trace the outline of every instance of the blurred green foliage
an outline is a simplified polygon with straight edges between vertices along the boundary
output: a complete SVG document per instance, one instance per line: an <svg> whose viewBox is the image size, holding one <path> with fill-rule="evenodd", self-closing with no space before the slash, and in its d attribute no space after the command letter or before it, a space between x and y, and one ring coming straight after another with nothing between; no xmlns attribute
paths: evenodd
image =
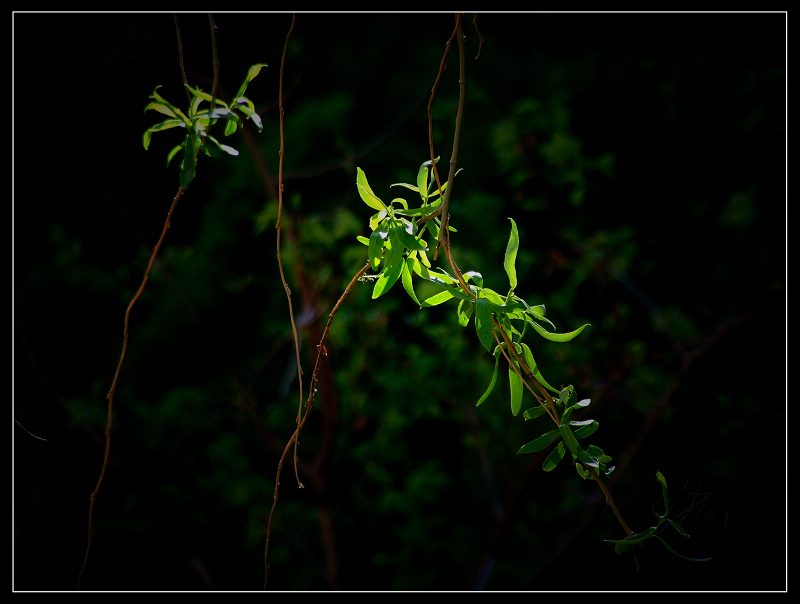
<svg viewBox="0 0 800 604"><path fill-rule="evenodd" d="M541 432L509 414L505 371L490 399L474 409L491 376L494 360L456 320L455 302L420 311L399 288L373 301L370 286L358 283L335 318L316 404L297 448L304 490L297 489L290 462L284 468L270 551L271 589L784 589L785 556L785 440L752 436L786 423L780 393L785 382L785 15L488 14L479 16L483 50L469 27L465 122L451 207L453 252L462 270L482 271L488 287L503 289L501 266L511 215L521 231L517 273L527 302L544 304L560 332L593 323L570 345L536 340L535 357L552 385L572 383L602 427L599 443L618 465L611 486L617 505L635 532L648 528L661 494L651 477L660 469L678 491L693 478L714 495L682 525L700 539L686 555L717 557L700 568L649 546L642 554L643 572L602 540L624 536L595 486L566 469L542 473L542 455L516 456L518 448ZM294 428L299 393L287 305L275 262L275 185L278 159L277 76L289 15L217 15L223 100L255 61L269 64L249 88L265 128L231 137L241 156L211 162L201 156L192 188L181 200L147 288L132 314L129 348L115 402L111 468L99 496L85 589L126 590L259 589L263 578L263 547L278 457ZM107 392L120 354L124 309L137 287L177 186L177 168L163 166L171 142L154 139L149 154L141 150L141 136L152 120L141 109L157 83L166 99L183 97L173 19L168 15L14 15L14 410L16 419L46 443L14 430L15 588L33 590L73 589L83 557L89 497L101 466ZM368 234L369 214L355 191L356 166L363 168L376 192L409 181L428 152L426 104L453 21L452 15L319 15L299 14L286 63L283 257L301 336L305 391L326 317L367 254L355 237ZM205 15L179 16L189 83L211 89L211 55ZM435 153L449 159L458 94L455 46L433 105ZM81 97L100 99L113 115L102 127L86 124ZM593 572L575 575L574 563L589 556ZM56 133L49 116L68 112Z"/></svg>

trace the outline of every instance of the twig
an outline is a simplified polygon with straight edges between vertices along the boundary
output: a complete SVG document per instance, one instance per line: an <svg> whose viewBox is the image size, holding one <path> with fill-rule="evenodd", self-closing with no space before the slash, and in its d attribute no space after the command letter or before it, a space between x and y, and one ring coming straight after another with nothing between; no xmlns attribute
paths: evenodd
<svg viewBox="0 0 800 604"><path fill-rule="evenodd" d="M474 16L473 23L474 27L479 39L479 49L478 53L475 58L476 61L479 58L482 47L484 41L482 37L478 28L477 19L478 15L476 12Z"/></svg>
<svg viewBox="0 0 800 604"><path fill-rule="evenodd" d="M174 17L175 23L179 54L181 73L183 78L184 88L190 105L191 105L192 99L191 95L188 89L188 83L185 72L183 56L181 39L177 13L174 13Z"/></svg>
<svg viewBox="0 0 800 604"><path fill-rule="evenodd" d="M288 43L294 27L296 15L294 13L289 31L286 36L279 75L279 114L280 138L278 189L278 216L275 228L277 232L276 243L278 264L282 283L287 296L290 318L295 346L299 386L299 402L296 423L299 424L302 412L303 396L303 372L301 366L299 348L299 338L294 317L291 296L291 291L286 281L282 261L280 244L281 240L282 201L284 188L282 179L284 151L284 132L283 85L283 74ZM294 464L297 483L300 488L304 488L299 478L297 467L296 443L295 445Z"/></svg>
<svg viewBox="0 0 800 604"><path fill-rule="evenodd" d="M121 355L111 387L107 396L108 404L108 419L105 433L106 437L103 463L97 484L93 492L90 496L90 506L88 522L88 538L84 561L79 575L76 589L79 591L88 560L93 532L93 512L96 499L107 469L110 455L110 440L113 415L113 399L127 349L130 311L143 292L162 243L171 224L171 218L177 204L184 191L184 187L179 187L177 194L174 198L163 227L161 235L151 255L142 283L126 309L124 324L123 346ZM214 69L214 79L212 93L211 109L213 110L219 83L219 64L216 47L216 27L213 16L209 14L211 29ZM213 120L209 120L206 130L206 134L211 126ZM199 145L195 150L195 162L200 149Z"/></svg>
<svg viewBox="0 0 800 604"><path fill-rule="evenodd" d="M442 58L436 80L435 80L428 106L429 138L430 155L433 173L439 193L440 199L444 198L434 152L433 147L432 116L432 105L445 65L446 58L449 52L452 41L458 30L458 26L460 22L458 14L457 17L457 22L453 32L447 42L445 51ZM419 225L426 221L434 218L442 213L443 206L433 214L418 222ZM438 244L436 254L434 260L438 255Z"/></svg>
<svg viewBox="0 0 800 604"><path fill-rule="evenodd" d="M453 186L453 182L456 170L461 128L463 121L463 116L465 100L465 87L466 81L464 40L461 16L458 12L456 18L457 39L459 48L459 63L460 67L459 82L459 101L455 128L454 141L447 184L447 189L444 193L441 216L442 216L437 248L434 259L438 256L438 249L440 245L446 243L449 223L449 204Z"/></svg>
<svg viewBox="0 0 800 604"><path fill-rule="evenodd" d="M278 499L280 476L285 458L290 448L297 438L304 424L313 405L315 393L315 386L322 356L327 354L325 345L332 322L339 308L356 283L372 265L368 261L354 276L332 310L321 339L317 347L318 352L311 380L308 399L305 404L306 408L305 412L283 452L279 461L275 483L275 487L272 506L268 522L264 559L265 571L264 589L266 590L270 568L268 564L268 550L274 513Z"/></svg>
<svg viewBox="0 0 800 604"><path fill-rule="evenodd" d="M130 312L142 293L148 280L157 255L161 245L169 228L172 215L184 190L181 186L174 198L163 227L161 235L152 253L142 282L137 292L130 302L125 313L124 324L123 346L121 355L111 387L107 396L108 404L108 419L105 434L106 438L103 463L97 484L90 497L90 506L88 524L88 538L84 561L78 579L77 587L79 591L88 559L93 533L92 519L97 496L108 465L110 454L110 441L113 413L113 399L120 374L124 361L128 343L129 323Z"/></svg>

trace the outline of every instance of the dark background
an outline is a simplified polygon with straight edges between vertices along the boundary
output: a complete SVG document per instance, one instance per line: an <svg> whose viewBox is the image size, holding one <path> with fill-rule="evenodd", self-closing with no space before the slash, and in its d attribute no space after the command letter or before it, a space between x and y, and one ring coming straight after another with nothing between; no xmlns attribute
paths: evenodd
<svg viewBox="0 0 800 604"><path fill-rule="evenodd" d="M467 15L467 103L451 208L454 254L462 270L482 271L487 285L504 293L503 256L512 216L519 226L518 291L531 304L544 303L559 332L593 324L568 345L525 336L547 380L572 385L593 404L573 419L597 418L601 429L587 441L604 448L618 466L608 481L618 507L635 532L650 527L661 505L656 470L668 478L674 510L693 538L662 534L677 552L715 560L696 564L672 556L654 538L641 550L642 571L602 540L625 536L594 484L582 481L565 461L550 474L540 470L544 454L516 455L518 448L551 427L510 415L505 369L491 398L475 408L491 377L493 360L480 345L473 328L457 326L453 302L420 311L399 285L376 301L368 284L357 284L334 321L314 409L300 439L300 491L289 462L284 468L270 551L271 589L782 590L786 585L786 369L785 14L481 14L482 51ZM247 89L266 125L225 139L241 156L199 160L197 177L181 199L146 290L132 312L129 347L115 400L112 461L95 508L95 534L83 588L101 590L259 590L263 580L263 548L278 458L292 432L299 398L287 305L275 258L279 66L291 14L218 14L221 97L229 101L252 63L269 64ZM143 110L153 89L185 108L173 15L14 14L14 417L43 443L14 425L15 589L73 590L85 551L88 502L101 466L108 390L120 355L124 310L138 286L178 184L178 163L165 167L166 153L181 140L177 129L155 134L147 152L141 134L164 116ZM454 19L451 14L300 14L286 59L283 259L300 328L306 394L316 346L330 310L367 255L356 235L368 235L370 210L356 194L356 165L383 199L415 196L389 184L412 181L428 155L427 102ZM211 91L211 42L206 14L182 14L180 23L188 82ZM458 53L454 44L433 106L434 146L444 165L450 156L458 96ZM418 296L435 293L418 282Z"/></svg>

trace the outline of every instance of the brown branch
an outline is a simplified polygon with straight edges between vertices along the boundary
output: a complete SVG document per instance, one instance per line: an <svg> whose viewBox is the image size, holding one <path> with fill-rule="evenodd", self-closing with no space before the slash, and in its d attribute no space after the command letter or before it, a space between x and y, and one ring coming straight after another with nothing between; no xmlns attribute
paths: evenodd
<svg viewBox="0 0 800 604"><path fill-rule="evenodd" d="M450 49L450 46L454 37L457 33L460 20L457 14L457 22L452 34L448 40L444 54L440 63L440 67L432 91L428 106L429 138L430 155L432 167L432 171L438 188L440 199L444 199L433 147L432 118L432 105L445 65L445 61ZM443 206L437 212L418 223L419 224L434 217L442 213ZM438 244L436 254L434 260L438 255Z"/></svg>
<svg viewBox="0 0 800 604"><path fill-rule="evenodd" d="M306 409L292 436L287 444L279 461L276 477L273 502L268 522L264 559L265 571L264 589L266 590L270 568L268 564L268 550L274 513L278 499L280 476L285 458L292 445L296 440L304 424L313 405L315 393L315 386L322 356L328 354L325 345L332 322L339 308L356 283L371 266L368 261L353 277L331 312L320 342L317 346L318 351L309 389L309 397L305 404Z"/></svg>
<svg viewBox="0 0 800 604"><path fill-rule="evenodd" d="M476 12L474 16L473 23L474 27L479 39L479 49L478 53L475 58L476 61L479 58L482 47L484 40L482 37L478 28L477 19L478 15Z"/></svg>
<svg viewBox="0 0 800 604"><path fill-rule="evenodd" d="M296 15L294 13L289 31L286 36L279 75L279 109L280 141L278 187L278 216L275 228L277 232L276 243L278 265L282 283L287 296L289 308L290 319L295 347L299 386L299 402L296 423L300 422L303 400L302 372L299 348L299 341L291 298L291 291L285 279L281 254L281 225L283 192L284 188L282 180L284 151L284 128L283 89L283 74L288 43L294 27ZM300 488L304 488L299 478L297 466L296 444L295 446L294 463L297 483Z"/></svg>
<svg viewBox="0 0 800 604"><path fill-rule="evenodd" d="M121 355L110 390L107 396L108 404L108 417L105 435L105 447L103 464L97 484L90 497L90 506L88 522L88 533L87 546L83 564L79 575L76 589L79 591L88 560L93 532L93 512L99 490L104 478L108 465L110 454L110 440L113 415L113 399L127 349L130 311L143 292L162 243L171 224L171 218L177 204L184 191L184 187L179 187L177 194L174 198L163 227L161 235L151 255L142 283L126 309L124 324L123 346ZM219 83L219 64L216 45L216 27L213 17L209 12L209 20L211 28L214 75L212 94L211 109L213 110ZM196 162L200 149L199 145L195 150L193 161ZM210 119L205 131L207 134L214 120Z"/></svg>
<svg viewBox="0 0 800 604"><path fill-rule="evenodd" d="M173 201L164 224L161 235L152 253L142 282L137 292L128 305L124 319L123 347L121 355L111 387L107 396L108 404L108 417L105 435L105 446L103 463L97 484L90 497L90 506L88 524L88 538L84 561L78 579L77 587L79 591L88 559L93 533L93 512L99 490L104 478L108 465L110 454L110 441L113 413L113 399L120 374L124 361L128 343L129 323L130 312L142 294L148 280L158 252L169 228L172 215L184 189L180 187Z"/></svg>
<svg viewBox="0 0 800 604"><path fill-rule="evenodd" d="M459 63L460 67L459 80L459 100L455 128L454 140L446 191L444 193L442 208L442 219L436 251L434 259L438 256L438 249L440 245L446 243L449 230L449 204L452 193L454 176L455 176L459 146L461 128L463 121L463 115L465 100L465 86L466 82L464 41L461 14L457 12L456 17L457 38L459 49Z"/></svg>
<svg viewBox="0 0 800 604"><path fill-rule="evenodd" d="M181 39L177 13L174 13L174 17L175 23L179 54L180 66L185 90L190 106L192 102L192 99L188 89L188 84L185 72L183 56Z"/></svg>

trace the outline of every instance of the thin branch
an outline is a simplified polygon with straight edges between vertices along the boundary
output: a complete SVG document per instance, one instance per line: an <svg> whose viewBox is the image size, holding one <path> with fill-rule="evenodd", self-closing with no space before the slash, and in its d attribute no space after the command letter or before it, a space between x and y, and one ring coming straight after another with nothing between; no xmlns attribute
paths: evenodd
<svg viewBox="0 0 800 604"><path fill-rule="evenodd" d="M280 477L285 458L292 445L297 439L312 407L316 391L315 386L322 356L328 354L325 345L332 322L339 308L352 289L356 282L364 275L371 265L368 261L353 277L331 312L320 342L317 346L318 351L309 389L309 397L305 404L306 409L292 436L287 444L279 461L275 483L273 502L268 522L264 559L265 573L264 590L266 590L270 568L268 564L268 550L274 513L278 499L279 491Z"/></svg>
<svg viewBox="0 0 800 604"><path fill-rule="evenodd" d="M124 324L123 346L121 355L110 390L107 396L108 404L108 419L105 433L106 437L103 463L97 484L93 492L90 496L90 506L88 522L88 533L87 546L76 589L79 591L88 560L93 532L93 512L97 496L108 466L110 455L110 440L113 416L113 399L127 349L130 313L134 305L141 296L146 285L159 250L171 225L171 219L178 202L184 191L184 187L179 187L177 194L174 198L163 227L161 235L151 255L142 283L126 309ZM219 84L219 64L216 46L216 27L213 16L209 13L209 20L211 28L213 60L214 68L214 79L212 93L211 108L213 111ZM210 119L205 131L207 134L214 120ZM195 156L192 160L196 162L200 147L195 148Z"/></svg>
<svg viewBox="0 0 800 604"><path fill-rule="evenodd" d="M440 67L432 91L428 106L429 138L430 155L433 174L438 188L440 199L444 198L433 147L432 116L432 105L445 65L446 58L449 52L452 41L454 37L457 33L460 20L457 14L457 22L452 34L448 40L444 54L440 63ZM441 214L443 206L433 214L418 222L418 225ZM436 254L434 260L438 255L438 244Z"/></svg>
<svg viewBox="0 0 800 604"><path fill-rule="evenodd" d="M303 372L301 366L299 347L299 338L294 317L291 299L291 292L286 281L282 262L280 245L283 189L284 191L283 181L284 133L283 84L283 74L288 43L294 27L296 15L293 14L292 22L286 37L282 57L279 78L279 109L280 141L278 187L278 216L276 224L277 235L276 240L278 264L282 282L288 301L290 318L295 346L299 386L299 402L296 423L300 422L303 400ZM294 463L296 478L299 488L305 488L299 478L297 467L297 455L296 451L297 441L295 441Z"/></svg>
<svg viewBox="0 0 800 604"><path fill-rule="evenodd" d="M479 31L477 21L478 15L476 12L474 16L473 23L474 27L479 39L479 49L478 53L475 58L476 61L479 58L482 47L484 40L481 35Z"/></svg>
<svg viewBox="0 0 800 604"><path fill-rule="evenodd" d="M461 128L463 121L463 116L465 100L465 87L466 81L464 39L461 14L457 12L456 17L457 38L459 49L459 63L460 67L459 80L459 99L454 138L447 185L447 189L444 194L441 213L442 219L437 246L437 251L434 256L434 260L438 255L438 249L440 245L446 243L449 221L449 204L453 186L453 182L456 170Z"/></svg>
<svg viewBox="0 0 800 604"><path fill-rule="evenodd" d="M185 72L183 56L181 39L177 13L174 13L174 17L175 23L179 54L180 66L185 90L190 106L192 102L192 99L188 89L188 83Z"/></svg>
<svg viewBox="0 0 800 604"><path fill-rule="evenodd" d="M105 434L106 438L103 463L97 484L90 497L90 506L88 524L88 538L84 561L78 579L77 587L79 591L88 559L93 533L93 512L99 490L104 478L108 465L110 454L110 442L113 412L113 400L117 384L124 361L128 342L130 312L142 294L148 280L158 252L169 228L172 215L184 189L180 187L173 201L164 224L161 235L152 253L142 282L137 292L128 305L124 319L123 347L121 355L111 387L107 396L108 404L108 419Z"/></svg>

